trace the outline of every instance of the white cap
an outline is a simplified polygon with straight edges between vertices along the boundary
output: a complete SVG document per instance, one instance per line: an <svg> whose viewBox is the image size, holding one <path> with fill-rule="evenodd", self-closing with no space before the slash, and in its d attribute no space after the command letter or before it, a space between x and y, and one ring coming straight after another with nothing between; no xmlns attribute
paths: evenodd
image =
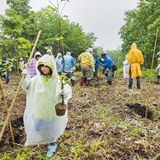
<svg viewBox="0 0 160 160"><path fill-rule="evenodd" d="M71 55L71 52L70 52L65 53Z"/></svg>
<svg viewBox="0 0 160 160"><path fill-rule="evenodd" d="M23 60L23 58L20 58L20 60Z"/></svg>
<svg viewBox="0 0 160 160"><path fill-rule="evenodd" d="M88 48L87 51L88 52L92 52L93 54L93 49L92 48Z"/></svg>

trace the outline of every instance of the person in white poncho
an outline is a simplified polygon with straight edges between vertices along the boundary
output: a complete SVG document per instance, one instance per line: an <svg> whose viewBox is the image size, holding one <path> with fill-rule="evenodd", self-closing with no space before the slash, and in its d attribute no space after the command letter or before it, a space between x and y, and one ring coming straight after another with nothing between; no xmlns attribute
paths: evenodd
<svg viewBox="0 0 160 160"><path fill-rule="evenodd" d="M62 96L60 95L64 95L65 98L64 101L66 105L68 101L72 96L72 93L71 88L67 83L64 87L64 90L61 90L61 85L59 81L59 77L56 70L56 65L52 58L48 55L44 55L44 56L40 58L37 62L36 66L37 70L37 76L30 78L29 74L28 74L27 70L23 70L22 74L26 75L24 80L22 84L22 89L24 89L27 93L26 103L26 107L24 115L24 124L26 135L26 139L25 146L30 145L34 145L50 143L48 152L47 153L47 157L51 157L55 151L57 146L56 141L63 133L67 124L68 119L67 116L67 109L64 116L58 116L56 115L55 106L56 104L61 102L62 100Z"/></svg>
<svg viewBox="0 0 160 160"><path fill-rule="evenodd" d="M51 56L54 62L56 62L55 57L53 55L51 50L49 48L47 51L47 54Z"/></svg>
<svg viewBox="0 0 160 160"><path fill-rule="evenodd" d="M62 57L61 53L58 53L56 58L56 62L57 72L60 76L61 75L62 67L61 63L62 59Z"/></svg>
<svg viewBox="0 0 160 160"><path fill-rule="evenodd" d="M125 61L123 63L124 67L123 68L123 73L124 79L125 79L129 78L128 73L128 69L130 64L127 60L127 54L125 57Z"/></svg>

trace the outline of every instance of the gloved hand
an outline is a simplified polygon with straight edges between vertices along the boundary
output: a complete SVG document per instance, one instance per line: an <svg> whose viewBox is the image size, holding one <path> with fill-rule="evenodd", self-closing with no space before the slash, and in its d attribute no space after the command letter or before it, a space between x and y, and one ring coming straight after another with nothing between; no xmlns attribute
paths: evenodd
<svg viewBox="0 0 160 160"><path fill-rule="evenodd" d="M24 69L21 74L21 75L25 75L25 78L30 78L28 71L25 69Z"/></svg>
<svg viewBox="0 0 160 160"><path fill-rule="evenodd" d="M101 58L99 58L99 62L101 62Z"/></svg>
<svg viewBox="0 0 160 160"><path fill-rule="evenodd" d="M60 93L61 96L64 96L65 94L65 90L61 90Z"/></svg>
<svg viewBox="0 0 160 160"><path fill-rule="evenodd" d="M95 69L93 68L90 70L93 72L95 72Z"/></svg>

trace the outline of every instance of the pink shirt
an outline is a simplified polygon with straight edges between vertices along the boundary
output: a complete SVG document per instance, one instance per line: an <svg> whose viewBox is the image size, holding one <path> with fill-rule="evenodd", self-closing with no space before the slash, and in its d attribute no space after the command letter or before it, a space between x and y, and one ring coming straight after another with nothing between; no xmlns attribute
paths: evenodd
<svg viewBox="0 0 160 160"><path fill-rule="evenodd" d="M31 78L32 77L33 77L37 75L36 68L36 64L37 60L36 59L32 59L30 63L28 68L28 72Z"/></svg>

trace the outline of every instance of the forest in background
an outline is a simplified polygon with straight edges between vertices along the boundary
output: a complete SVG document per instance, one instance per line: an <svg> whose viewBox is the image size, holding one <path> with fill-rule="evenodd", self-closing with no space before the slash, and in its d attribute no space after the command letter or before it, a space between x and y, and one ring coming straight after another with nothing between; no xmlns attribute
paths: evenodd
<svg viewBox="0 0 160 160"><path fill-rule="evenodd" d="M39 50L42 54L46 53L47 49L51 49L55 57L60 52L59 45L59 16L56 8L49 6L46 8L42 8L39 12L34 12L29 4L30 0L8 0L6 1L10 8L5 10L5 15L0 15L0 56L6 55L10 58L14 58L17 60L22 56L26 61L30 54L36 37L39 30L42 30L41 38L39 40L36 50ZM159 27L160 21L160 2L157 0L139 0L137 7L133 10L126 11L124 14L125 18L124 17L125 24L120 28L119 35L123 42L121 48L119 47L115 50L106 52L112 55L114 60L118 67L122 67L125 55L128 53L133 42L137 44L138 49L142 51L144 58L144 65L141 67L145 69L150 69L151 65L151 61L153 54L154 47L157 27ZM78 23L70 22L67 15L60 17L61 23L61 27L60 31L63 38L63 42L64 52L70 51L74 52L76 58L89 47L94 48L94 53L100 55L100 53L105 52L101 46L94 46L94 43L97 39L93 32L87 33L83 32L83 27ZM158 35L157 47L156 48L156 53L160 50L160 46L159 41L160 35ZM157 65L157 60L155 57L154 64L154 69Z"/></svg>
<svg viewBox="0 0 160 160"><path fill-rule="evenodd" d="M59 47L59 43L57 39L59 38L59 16L56 9L50 6L46 8L42 8L40 11L36 12L32 11L29 5L29 0L19 0L15 2L15 0L7 0L7 4L8 4L10 8L5 10L5 15L0 15L0 26L1 30L0 37L0 56L5 55L9 57L22 57L25 59L27 59L30 53L38 32L40 30L42 30L41 38L39 40L36 50L39 50L44 55L49 47L52 51L54 56L55 56L60 52ZM76 57L90 47L93 47L96 38L93 33L85 33L82 27L77 23L69 21L67 16L60 17L61 27L60 31L63 38L63 46L65 52L70 51L74 52Z"/></svg>
<svg viewBox="0 0 160 160"><path fill-rule="evenodd" d="M123 55L127 54L130 49L131 45L135 42L137 45L138 49L142 51L144 58L144 63L143 67L147 69L151 67L152 60L155 42L156 36L157 27L159 27L160 25L160 1L158 0L139 0L138 4L136 8L137 9L126 11L125 13L125 17L124 19L125 23L121 28L119 34L123 42L122 47L121 45ZM160 34L158 34L157 44L156 49L156 54L160 49ZM154 69L157 65L157 60L155 57L154 64Z"/></svg>

